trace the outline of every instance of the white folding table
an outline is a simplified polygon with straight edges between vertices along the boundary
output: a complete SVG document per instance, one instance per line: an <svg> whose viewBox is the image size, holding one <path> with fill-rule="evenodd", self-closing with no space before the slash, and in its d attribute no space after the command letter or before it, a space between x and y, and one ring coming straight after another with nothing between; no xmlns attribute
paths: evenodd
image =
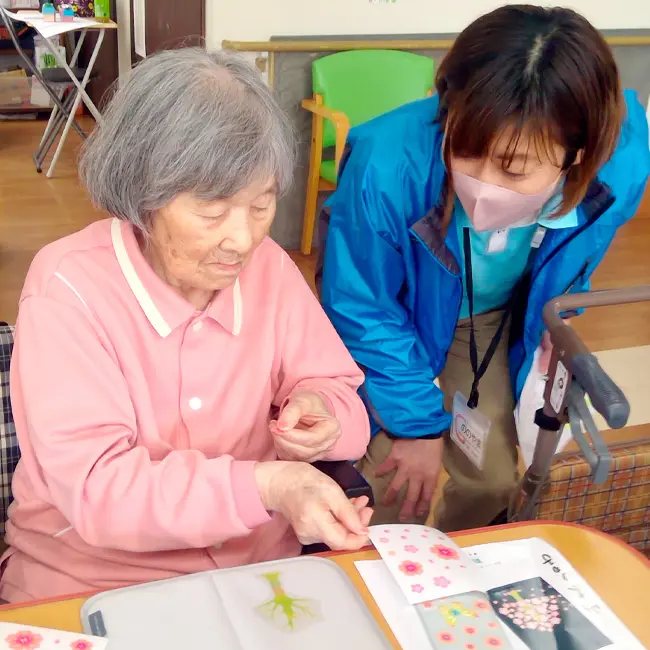
<svg viewBox="0 0 650 650"><path fill-rule="evenodd" d="M21 11L16 13L5 10L5 14L15 21L24 23L30 26L41 36L60 68L65 70L76 89L76 94L62 132L54 155L47 171L47 177L51 177L69 131L74 121L77 110L82 101L99 124L102 120L102 115L86 92L86 88L103 42L106 30L116 30L118 25L114 22L99 22L95 20L75 17L73 22L49 22L44 20L40 12L36 11ZM90 31L98 31L99 35L82 79L80 81L73 71L86 35ZM56 46L50 39L56 36L79 31L80 34L69 65ZM53 109L42 139L41 144L53 135L51 131L57 127L57 112L59 108L55 105Z"/></svg>

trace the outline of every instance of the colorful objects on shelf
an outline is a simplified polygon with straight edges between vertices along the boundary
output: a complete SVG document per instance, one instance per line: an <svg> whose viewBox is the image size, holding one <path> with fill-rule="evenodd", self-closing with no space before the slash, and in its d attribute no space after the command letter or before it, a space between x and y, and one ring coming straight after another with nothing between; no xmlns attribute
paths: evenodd
<svg viewBox="0 0 650 650"><path fill-rule="evenodd" d="M44 20L48 22L56 22L56 11L53 3L47 3L43 4L41 11Z"/></svg>
<svg viewBox="0 0 650 650"><path fill-rule="evenodd" d="M95 0L94 5L95 19L100 22L110 22L110 0Z"/></svg>
<svg viewBox="0 0 650 650"><path fill-rule="evenodd" d="M70 5L76 17L83 18L93 18L95 17L93 0L55 0L54 4L58 7L62 5Z"/></svg>
<svg viewBox="0 0 650 650"><path fill-rule="evenodd" d="M61 22L73 22L75 15L74 11L71 5L65 4L59 5L58 11Z"/></svg>

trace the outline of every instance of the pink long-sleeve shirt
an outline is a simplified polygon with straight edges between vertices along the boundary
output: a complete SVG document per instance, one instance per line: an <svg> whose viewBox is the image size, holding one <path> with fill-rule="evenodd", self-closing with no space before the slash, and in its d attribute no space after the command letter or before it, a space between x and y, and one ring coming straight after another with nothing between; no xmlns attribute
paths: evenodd
<svg viewBox="0 0 650 650"><path fill-rule="evenodd" d="M11 602L113 587L299 554L300 546L286 519L264 509L254 479L254 462L277 459L268 425L270 413L297 389L315 390L324 396L341 424L342 436L331 453L330 460L361 458L370 437L365 410L355 391L364 379L290 258L268 238L260 246L236 283L218 294L204 312L198 312L153 272L141 254L132 226L117 220L104 220L44 248L33 261L21 298L11 373L12 404L22 455L16 470L6 538L10 548L3 558L0 597Z"/></svg>

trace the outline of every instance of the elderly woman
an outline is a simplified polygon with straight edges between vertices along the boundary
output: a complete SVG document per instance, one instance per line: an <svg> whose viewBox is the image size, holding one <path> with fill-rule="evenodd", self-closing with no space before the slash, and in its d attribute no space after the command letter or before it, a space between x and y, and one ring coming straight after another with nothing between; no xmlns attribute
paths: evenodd
<svg viewBox="0 0 650 650"><path fill-rule="evenodd" d="M289 257L267 237L276 209L276 199L290 181L294 153L288 123L255 70L231 55L188 49L158 54L142 63L115 97L83 153L80 174L95 204L113 216L46 247L34 260L21 295L11 381L13 407L22 454L13 483L15 501L10 510L0 598L16 601L112 587L300 554L301 543L323 542L338 550L362 547L371 513L365 498L349 501L335 483L308 463L318 459L342 460L362 457L370 436L365 409L355 391L364 379Z"/></svg>

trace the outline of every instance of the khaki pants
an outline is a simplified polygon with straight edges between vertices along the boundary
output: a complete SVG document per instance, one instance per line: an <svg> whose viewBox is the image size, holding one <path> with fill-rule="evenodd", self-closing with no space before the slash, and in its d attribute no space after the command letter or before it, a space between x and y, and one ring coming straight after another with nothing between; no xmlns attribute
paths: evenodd
<svg viewBox="0 0 650 650"><path fill-rule="evenodd" d="M480 411L491 420L491 428L486 445L483 470L479 470L450 439L448 432L444 435L443 465L449 477L444 487L442 497L435 510L435 525L445 532L485 526L507 507L517 481L517 437L513 414L514 408L508 365L508 347L509 329L507 326L486 373L480 383ZM396 503L389 507L382 506L381 501L394 474L378 478L374 476L374 469L386 459L392 447L392 440L382 432L372 439L365 456L357 466L372 487L376 503L372 524L393 523L398 522L398 514L405 496L406 489L401 490ZM459 320L444 370L439 379L445 398L445 408L451 412L454 395L458 390L468 398L473 379L469 353L469 319ZM474 318L479 364L499 326L502 311L478 315ZM416 518L408 523L424 523L426 517Z"/></svg>

